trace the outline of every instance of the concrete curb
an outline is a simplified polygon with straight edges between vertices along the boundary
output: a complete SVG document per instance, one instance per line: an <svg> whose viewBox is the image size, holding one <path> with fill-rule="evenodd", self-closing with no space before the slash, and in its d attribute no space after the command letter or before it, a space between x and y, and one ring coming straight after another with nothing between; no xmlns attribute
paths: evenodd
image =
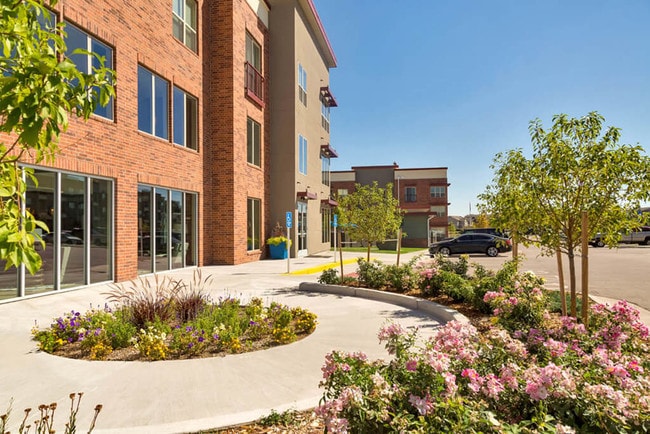
<svg viewBox="0 0 650 434"><path fill-rule="evenodd" d="M402 294L372 289L346 286L303 282L298 286L298 291L326 293L343 296L356 297L387 303L422 312L439 319L444 322L455 321L463 323L469 323L469 319L455 310L434 302L420 299Z"/></svg>

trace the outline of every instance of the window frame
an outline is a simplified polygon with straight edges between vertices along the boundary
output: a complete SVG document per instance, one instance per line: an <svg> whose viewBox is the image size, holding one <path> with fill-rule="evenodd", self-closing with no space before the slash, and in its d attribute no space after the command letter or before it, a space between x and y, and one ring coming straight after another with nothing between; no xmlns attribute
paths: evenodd
<svg viewBox="0 0 650 434"><path fill-rule="evenodd" d="M300 62L298 65L298 87L299 99L304 106L307 107L307 72Z"/></svg>
<svg viewBox="0 0 650 434"><path fill-rule="evenodd" d="M261 249L261 199L252 197L247 197L247 252L258 251Z"/></svg>
<svg viewBox="0 0 650 434"><path fill-rule="evenodd" d="M138 67L138 130L164 140L169 140L169 105L170 107L169 95L170 83L159 75L139 64ZM143 115L141 103L141 76L141 72L149 74L150 78L150 106L147 114L151 117L151 122L149 126L150 130L142 129L142 122L141 116ZM156 103L159 98L157 94L159 93L158 86L160 83L165 85L164 99L165 103L165 113L163 117L164 124L159 126L158 123L158 108ZM164 135L159 135L159 130L164 131Z"/></svg>
<svg viewBox="0 0 650 434"><path fill-rule="evenodd" d="M404 201L408 203L413 203L417 202L417 190L415 186L405 186L405 199ZM412 195L408 193L412 191Z"/></svg>
<svg viewBox="0 0 650 434"><path fill-rule="evenodd" d="M246 61L261 74L262 70L262 50L261 46L253 36L248 32L246 32Z"/></svg>
<svg viewBox="0 0 650 434"><path fill-rule="evenodd" d="M430 198L442 198L446 197L446 187L442 186L439 186L434 185L430 186Z"/></svg>
<svg viewBox="0 0 650 434"><path fill-rule="evenodd" d="M103 49L106 54L110 54L110 57L104 55L106 68L113 69L114 63L114 49L85 30L69 21L64 20L66 35L65 41L66 45L66 51L65 56L71 60L80 72L87 74L91 74L94 68L99 67L98 61L91 53L95 53L101 56L103 55L97 51L98 47ZM95 115L114 122L115 116L114 99L111 95L108 105L103 107L98 103L93 113ZM85 46L79 46L71 47L70 28L77 32L81 35L85 36ZM81 49L86 51L90 54L72 53L77 49ZM86 62L79 62L84 56ZM52 17L57 17L53 13ZM86 63L82 67L82 63Z"/></svg>
<svg viewBox="0 0 650 434"><path fill-rule="evenodd" d="M199 12L197 0L172 0L172 33L174 37L195 53L198 53L198 14ZM189 23L186 16L188 9L188 5L193 5L194 15L193 13L194 23ZM188 44L188 29L193 37ZM177 35L177 25L180 32L181 30L181 35ZM177 5L181 6L177 12ZM183 16L179 15L180 12Z"/></svg>
<svg viewBox="0 0 650 434"><path fill-rule="evenodd" d="M308 148L308 143L307 139L303 136L299 134L299 148L298 155L299 165L298 169L299 173L304 174L302 175L307 175L308 160L307 156Z"/></svg>
<svg viewBox="0 0 650 434"><path fill-rule="evenodd" d="M177 86L173 84L172 89L172 114L173 118L172 125L172 141L174 144L198 151L198 99ZM182 132L179 137L177 126L178 114L182 116ZM182 112L178 113L177 97L182 95ZM191 115L188 123L188 112ZM183 143L179 143L181 135ZM192 111L194 116L191 116Z"/></svg>
<svg viewBox="0 0 650 434"><path fill-rule="evenodd" d="M247 163L251 164L257 167L261 167L261 154L262 132L261 124L249 117L247 117Z"/></svg>

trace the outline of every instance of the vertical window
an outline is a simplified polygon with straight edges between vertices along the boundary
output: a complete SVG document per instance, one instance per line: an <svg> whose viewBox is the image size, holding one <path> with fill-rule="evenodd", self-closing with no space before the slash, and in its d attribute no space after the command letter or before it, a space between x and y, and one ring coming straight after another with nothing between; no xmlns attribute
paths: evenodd
<svg viewBox="0 0 650 434"><path fill-rule="evenodd" d="M437 217L445 217L446 215L446 207L444 206L431 206L430 209L431 214Z"/></svg>
<svg viewBox="0 0 650 434"><path fill-rule="evenodd" d="M300 135L299 136L299 173L307 175L307 139Z"/></svg>
<svg viewBox="0 0 650 434"><path fill-rule="evenodd" d="M259 72L263 71L262 70L262 62L261 47L247 32L246 37L246 61L252 66Z"/></svg>
<svg viewBox="0 0 650 434"><path fill-rule="evenodd" d="M416 187L406 187L405 190L405 202L416 202L417 198L416 195Z"/></svg>
<svg viewBox="0 0 650 434"><path fill-rule="evenodd" d="M330 184L330 158L326 157L321 157L321 161L322 183L329 186Z"/></svg>
<svg viewBox="0 0 650 434"><path fill-rule="evenodd" d="M302 102L304 106L307 106L307 73L300 63L298 66L298 86L299 100Z"/></svg>
<svg viewBox="0 0 650 434"><path fill-rule="evenodd" d="M261 144L261 125L255 121L248 117L247 122L247 162L254 165L259 167L261 164L260 154Z"/></svg>
<svg viewBox="0 0 650 434"><path fill-rule="evenodd" d="M325 129L328 133L330 130L330 108L323 99L322 101L321 99L321 120L323 129Z"/></svg>
<svg viewBox="0 0 650 434"><path fill-rule="evenodd" d="M173 88L173 141L177 144L197 151L198 119L198 104L196 99L175 86Z"/></svg>
<svg viewBox="0 0 650 434"><path fill-rule="evenodd" d="M144 68L138 65L138 126L139 130L156 136L168 140L168 82Z"/></svg>
<svg viewBox="0 0 650 434"><path fill-rule="evenodd" d="M446 196L446 188L443 186L430 186L430 197L433 198L442 198Z"/></svg>
<svg viewBox="0 0 650 434"><path fill-rule="evenodd" d="M331 243L331 208L321 208L322 228L322 243Z"/></svg>
<svg viewBox="0 0 650 434"><path fill-rule="evenodd" d="M261 201L258 199L249 198L247 201L247 251L255 250L259 250L260 246L261 223L260 220L261 215L260 206Z"/></svg>
<svg viewBox="0 0 650 434"><path fill-rule="evenodd" d="M67 47L66 56L71 59L79 71L86 74L92 73L93 68L98 68L100 65L98 59L88 54L80 53L74 53L74 51L79 49L96 54L104 58L104 65L109 68L113 68L113 51L110 47L87 34L69 23L66 23L65 29L67 36L65 41ZM103 107L98 104L94 112L96 115L113 120L113 98L111 98L108 104Z"/></svg>
<svg viewBox="0 0 650 434"><path fill-rule="evenodd" d="M173 0L173 35L193 51L197 53L197 2L194 0Z"/></svg>
<svg viewBox="0 0 650 434"><path fill-rule="evenodd" d="M338 189L337 191L337 195L338 197L342 197L348 195L348 189Z"/></svg>

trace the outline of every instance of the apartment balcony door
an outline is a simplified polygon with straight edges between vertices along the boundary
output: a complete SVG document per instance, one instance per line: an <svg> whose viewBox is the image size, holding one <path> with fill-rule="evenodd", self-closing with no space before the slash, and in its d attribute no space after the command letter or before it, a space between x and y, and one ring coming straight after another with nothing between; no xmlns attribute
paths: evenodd
<svg viewBox="0 0 650 434"><path fill-rule="evenodd" d="M297 201L297 257L307 256L307 202Z"/></svg>

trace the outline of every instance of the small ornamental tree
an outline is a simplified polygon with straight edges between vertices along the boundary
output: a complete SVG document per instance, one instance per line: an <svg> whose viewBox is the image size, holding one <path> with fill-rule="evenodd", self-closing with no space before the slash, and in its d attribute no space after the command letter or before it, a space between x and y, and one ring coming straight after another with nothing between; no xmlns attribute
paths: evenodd
<svg viewBox="0 0 650 434"><path fill-rule="evenodd" d="M493 181L480 196L482 211L490 215L493 226L511 231L515 240L527 245L540 245L544 254L552 255L559 251L568 256L571 299L571 315L576 317L576 276L575 257L581 246L581 212L587 212L589 224L589 239L599 232L610 246L618 241L621 232L638 227L645 218L637 212L641 202L647 201L650 194L650 160L641 146L618 145L620 130L612 126L603 131L604 118L595 111L577 120L563 114L554 116L551 130L545 130L540 120L531 121L529 128L533 147L532 158L527 158L520 149L497 154L492 167L496 171Z"/></svg>
<svg viewBox="0 0 650 434"><path fill-rule="evenodd" d="M392 193L392 184L388 183L385 188L380 188L375 180L372 185L355 184L355 192L340 198L338 207L339 223L353 241L367 242L367 260L370 261L370 250L372 243L383 242L390 236L396 234L402 223L403 210L399 207L399 203Z"/></svg>
<svg viewBox="0 0 650 434"><path fill-rule="evenodd" d="M36 184L32 169L20 166L25 160L31 163L52 162L57 151L59 135L67 129L70 115L88 119L98 104L106 105L114 94L114 72L104 67L104 59L96 56L100 65L89 74L81 73L66 55L64 23L55 24L52 15L45 6L45 0L0 0L0 35L2 43L0 50L0 259L5 260L5 269L23 264L32 275L40 268L42 261L35 249L35 243L39 242L44 247L43 241L36 233L37 228L49 230L43 222L38 221L24 206L27 176ZM48 0L49 6L54 7L59 0ZM74 54L92 54L76 49Z"/></svg>

